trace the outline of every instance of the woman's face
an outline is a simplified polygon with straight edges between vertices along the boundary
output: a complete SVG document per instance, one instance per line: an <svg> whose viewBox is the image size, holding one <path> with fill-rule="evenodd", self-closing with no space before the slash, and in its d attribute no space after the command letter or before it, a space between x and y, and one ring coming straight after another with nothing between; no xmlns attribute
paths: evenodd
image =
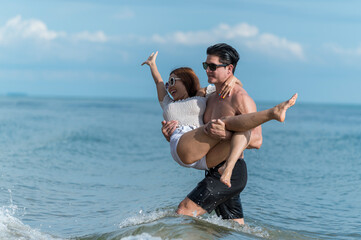
<svg viewBox="0 0 361 240"><path fill-rule="evenodd" d="M176 79L174 85L172 86L171 87L169 83L168 91L171 95L175 101L188 98L189 96L185 86L180 78L178 78L178 76L173 73L170 76L168 81L170 82L171 77L172 78Z"/></svg>

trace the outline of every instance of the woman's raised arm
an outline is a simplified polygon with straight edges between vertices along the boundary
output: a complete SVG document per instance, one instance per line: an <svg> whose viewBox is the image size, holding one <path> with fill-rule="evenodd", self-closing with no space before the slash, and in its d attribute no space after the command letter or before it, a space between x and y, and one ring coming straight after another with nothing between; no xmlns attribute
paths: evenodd
<svg viewBox="0 0 361 240"><path fill-rule="evenodd" d="M156 86L158 97L159 102L162 102L167 93L164 83L158 70L156 64L156 58L158 54L158 50L157 52L151 54L146 61L141 64L142 66L145 64L149 66L151 71L152 76L156 85Z"/></svg>

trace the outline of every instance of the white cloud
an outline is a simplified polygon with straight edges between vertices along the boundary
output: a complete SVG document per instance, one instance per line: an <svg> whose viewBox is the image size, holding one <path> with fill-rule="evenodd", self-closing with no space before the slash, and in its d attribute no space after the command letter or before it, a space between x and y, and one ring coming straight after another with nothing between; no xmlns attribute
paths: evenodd
<svg viewBox="0 0 361 240"><path fill-rule="evenodd" d="M107 42L108 38L102 31L98 31L94 33L91 33L87 31L84 31L73 35L73 39L80 41L98 42Z"/></svg>
<svg viewBox="0 0 361 240"><path fill-rule="evenodd" d="M182 32L180 31L162 36L156 34L152 36L152 41L160 43L174 43L184 45L199 45L208 44L219 41L224 40L231 40L237 38L246 38L254 36L258 34L258 29L245 23L242 23L232 27L226 24L221 24L215 28L208 31Z"/></svg>
<svg viewBox="0 0 361 240"><path fill-rule="evenodd" d="M0 43L7 43L13 41L28 39L43 40L49 41L65 35L65 33L48 30L46 24L39 20L35 19L23 20L19 14L18 16L8 20L4 26L0 28Z"/></svg>
<svg viewBox="0 0 361 240"><path fill-rule="evenodd" d="M350 57L357 57L361 56L361 43L358 47L354 48L345 48L335 44L331 43L327 44L325 44L325 48L331 52L337 54L341 56Z"/></svg>
<svg viewBox="0 0 361 240"><path fill-rule="evenodd" d="M216 28L212 31L215 33L220 36L222 36L227 39L246 38L255 36L258 34L258 30L256 27L249 25L245 23L241 23L232 27L226 24L221 24Z"/></svg>
<svg viewBox="0 0 361 240"><path fill-rule="evenodd" d="M301 60L305 58L301 44L287 40L286 38L282 38L272 34L266 33L260 34L257 27L245 23L242 23L232 26L225 24L221 24L214 28L208 31L196 31L182 32L180 31L169 34L163 36L156 34L151 37L151 41L163 44L175 44L191 46L212 44L216 42L222 42L229 41L240 44L253 51L259 51L265 54L284 58L293 57Z"/></svg>
<svg viewBox="0 0 361 240"><path fill-rule="evenodd" d="M57 39L61 39L81 41L96 42L102 43L107 41L108 37L102 31L98 31L93 33L86 31L70 35L65 32L59 31L49 30L47 26L43 21L36 19L24 19L19 15L15 17L8 20L4 26L0 27L0 44L12 44L26 40L47 41L45 42L53 41Z"/></svg>
<svg viewBox="0 0 361 240"><path fill-rule="evenodd" d="M299 59L304 59L304 56L302 47L299 43L293 42L290 41L284 38L281 38L272 34L269 34L265 33L267 34L262 34L260 35L255 39L250 40L245 42L245 45L252 49L263 52L268 53L271 55L277 55L281 57L286 57L290 55L294 56Z"/></svg>

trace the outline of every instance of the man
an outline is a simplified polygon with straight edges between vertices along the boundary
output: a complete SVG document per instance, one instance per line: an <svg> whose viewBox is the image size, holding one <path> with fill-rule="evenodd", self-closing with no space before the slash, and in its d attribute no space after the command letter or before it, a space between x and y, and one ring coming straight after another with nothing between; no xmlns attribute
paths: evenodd
<svg viewBox="0 0 361 240"><path fill-rule="evenodd" d="M220 119L223 117L232 116L249 113L257 111L255 103L240 84L236 84L232 91L231 95L225 98L221 98L219 94L224 83L228 78L233 76L239 57L237 51L232 47L224 43L220 43L209 47L207 50L207 58L203 65L206 71L208 78L208 82L215 85L217 91L208 98L206 110L204 116L204 123L206 123L206 131L211 137L226 140L230 139L231 133L225 130L224 124ZM242 153L233 170L231 180L233 185L229 188L220 181L220 175L218 170L224 163L224 162L206 172L206 176L190 194L179 204L177 212L179 214L192 216L199 215L215 210L218 216L222 216L223 219L232 219L240 224L244 224L242 205L240 201L240 192L243 191L247 181L247 170L245 162L243 159L244 154ZM262 144L262 131L260 126L254 129L253 128L248 148L260 148ZM163 122L163 126L162 131L165 137L169 138L176 126L176 122L172 121L167 123Z"/></svg>

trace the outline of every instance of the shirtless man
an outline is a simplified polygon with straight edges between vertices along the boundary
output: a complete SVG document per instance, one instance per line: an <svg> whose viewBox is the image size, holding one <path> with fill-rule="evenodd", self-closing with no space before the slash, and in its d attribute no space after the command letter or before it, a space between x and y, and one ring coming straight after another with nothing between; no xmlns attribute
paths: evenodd
<svg viewBox="0 0 361 240"><path fill-rule="evenodd" d="M239 57L237 50L226 44L222 43L211 46L207 49L207 58L203 65L206 71L209 83L214 84L216 88L216 92L208 98L207 107L204 116L205 129L207 133L214 138L229 140L232 133L225 130L225 124L221 119L228 116L232 116L249 113L257 111L256 105L252 99L242 87L240 84L234 87L230 96L225 98L219 96L222 86L226 79L233 76ZM224 162L206 172L206 176L197 186L178 206L177 213L182 215L197 216L215 210L218 216L222 216L223 219L232 219L240 224L244 224L242 205L240 201L240 194L246 186L247 180L247 170L243 152L242 152L234 167L231 179L232 184L230 188L220 181L220 176L219 169L224 163ZM260 148L262 144L262 133L261 126L252 130L248 148ZM177 123L173 121L168 123L163 122L162 132L167 139L173 132ZM237 125L231 126L227 126L227 128L237 132Z"/></svg>

